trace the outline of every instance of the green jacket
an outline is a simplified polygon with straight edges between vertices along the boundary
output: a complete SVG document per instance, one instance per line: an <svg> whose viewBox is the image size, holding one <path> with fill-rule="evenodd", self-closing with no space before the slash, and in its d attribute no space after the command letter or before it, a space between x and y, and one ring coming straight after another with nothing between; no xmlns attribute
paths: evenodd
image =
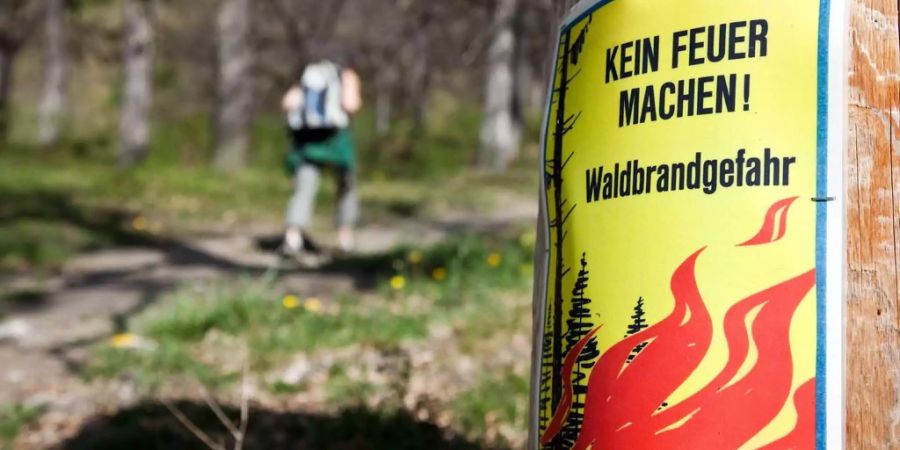
<svg viewBox="0 0 900 450"><path fill-rule="evenodd" d="M309 132L294 132L292 148L287 157L286 168L290 174L294 174L301 164L305 162L321 165L328 165L346 168L353 168L356 164L356 150L351 132L347 129L340 129L324 138L309 136Z"/></svg>

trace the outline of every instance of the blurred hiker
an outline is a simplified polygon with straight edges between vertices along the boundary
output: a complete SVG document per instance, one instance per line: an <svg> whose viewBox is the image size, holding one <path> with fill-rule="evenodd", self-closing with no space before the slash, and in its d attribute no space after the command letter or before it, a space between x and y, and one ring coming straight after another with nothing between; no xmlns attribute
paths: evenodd
<svg viewBox="0 0 900 450"><path fill-rule="evenodd" d="M354 232L359 210L356 183L356 150L349 126L351 115L359 111L362 105L361 84L358 74L344 63L338 55L330 55L306 66L297 84L290 88L283 98L283 104L292 138L292 147L287 160L287 166L294 179L294 193L288 205L286 217L286 231L283 250L286 255L294 256L309 248L308 228L313 215L315 201L323 170L333 172L337 182L337 205L336 210L337 246L340 251L351 251L355 245Z"/></svg>

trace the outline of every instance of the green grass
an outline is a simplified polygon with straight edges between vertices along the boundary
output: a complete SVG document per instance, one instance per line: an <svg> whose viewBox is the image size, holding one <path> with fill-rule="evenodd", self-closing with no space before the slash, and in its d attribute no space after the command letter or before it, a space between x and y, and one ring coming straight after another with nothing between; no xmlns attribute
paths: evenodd
<svg viewBox="0 0 900 450"><path fill-rule="evenodd" d="M344 295L333 298L312 300L322 304L322 309L305 306L309 299L302 292L290 293L298 303L294 308L285 307L284 297L273 290L270 280L246 280L201 288L187 287L175 293L163 306L153 309L133 320L132 330L160 345L149 354L163 353L147 367L195 372L196 366L180 362L190 358L190 352L174 353L173 348L198 344L211 332L240 337L247 344L257 366L264 369L284 355L357 344L392 346L407 340L425 338L431 324L465 322L468 334L474 338L497 329L497 324L488 318L509 308L508 304L498 299L498 293L523 290L529 286L531 261L528 233L523 233L524 239L497 239L461 236L427 250L402 249L380 256L341 261L335 264L335 270L376 271L372 274L380 279L377 296ZM127 358L117 357L108 359L106 367L129 367ZM424 298L427 306L416 306ZM122 353L115 351L106 356Z"/></svg>
<svg viewBox="0 0 900 450"><path fill-rule="evenodd" d="M212 388L222 387L240 378L240 372L236 370L229 372L220 370L197 360L197 354L192 348L176 340L163 339L155 342L152 349L138 350L127 350L115 348L111 346L99 346L96 350L96 358L83 370L83 375L90 379L99 378L109 378L126 374L134 378L141 388L151 391L164 386L177 385L180 381L199 382Z"/></svg>
<svg viewBox="0 0 900 450"><path fill-rule="evenodd" d="M458 419L462 429L468 430L474 434L484 434L493 423L505 423L521 430L527 429L527 422L528 412L526 400L529 394L529 381L526 375L509 372L500 375L488 376L480 380L476 386L457 397L451 404L451 408Z"/></svg>
<svg viewBox="0 0 900 450"><path fill-rule="evenodd" d="M365 406L365 400L377 393L376 387L364 380L355 379L349 376L346 372L346 368L339 364L331 366L327 386L327 396L329 403L339 405L346 407L356 407Z"/></svg>
<svg viewBox="0 0 900 450"><path fill-rule="evenodd" d="M64 223L61 224L43 220L25 219L7 223L0 223L0 269L24 270L34 266L46 268L54 267L81 251L110 245L110 239L99 233L95 233L90 230Z"/></svg>
<svg viewBox="0 0 900 450"><path fill-rule="evenodd" d="M210 170L178 167L158 168L144 167L128 172L121 172L109 166L72 157L57 156L35 157L14 153L0 155L0 271L14 269L53 269L73 255L94 248L132 243L147 235L189 233L213 226L219 227L263 220L277 221L290 190L289 183L276 174L254 169L225 177Z"/></svg>
<svg viewBox="0 0 900 450"><path fill-rule="evenodd" d="M337 310L326 313L308 311L303 306L293 309L285 308L280 297L273 293L246 287L215 291L200 297L181 294L170 306L149 314L137 322L141 334L161 343L189 345L198 343L212 331L240 337L248 344L256 368L265 369L284 356L301 351L311 351L322 348L336 348L357 343L367 343L375 345L395 343L405 339L423 337L426 332L423 318L415 314L393 314L389 304L375 304L360 309L353 300L336 300L336 305L326 305Z"/></svg>
<svg viewBox="0 0 900 450"><path fill-rule="evenodd" d="M271 279L220 282L206 287L188 286L129 322L129 331L150 344L131 348L115 348L107 342L98 346L84 374L89 377L115 377L125 375L151 390L191 378L214 388L227 386L240 378L238 359L244 351L249 351L251 372L263 374L283 366L297 354L349 348L373 348L390 353L407 343L425 340L434 326L449 326L465 351L477 358L491 358L479 353L479 342L527 328L530 311L529 295L532 234L509 232L494 236L460 236L431 248L404 248L382 255L338 262L331 270L358 270L380 280L374 292L317 299L322 304L310 303L304 292L292 292L292 299L275 290ZM447 408L460 415L461 430L484 430L486 413L496 416L498 421L519 424L522 405L526 400L521 379L510 373L472 380L473 388ZM330 368L326 395L331 406L352 407L362 405L380 389L397 389L380 397L401 399L404 386L375 386L366 380L350 376L340 361ZM291 395L306 388L275 381L267 386L273 395Z"/></svg>
<svg viewBox="0 0 900 450"><path fill-rule="evenodd" d="M0 406L0 445L3 450L7 450L12 448L12 443L21 432L26 427L37 419L40 415L40 410L36 408L32 408L19 405L8 405L6 406Z"/></svg>

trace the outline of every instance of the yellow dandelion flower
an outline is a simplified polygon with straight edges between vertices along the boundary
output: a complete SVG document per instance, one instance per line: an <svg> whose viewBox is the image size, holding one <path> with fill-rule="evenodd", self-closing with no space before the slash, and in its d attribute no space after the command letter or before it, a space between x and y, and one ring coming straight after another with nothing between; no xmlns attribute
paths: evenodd
<svg viewBox="0 0 900 450"><path fill-rule="evenodd" d="M414 250L412 252L411 250L407 256L407 259L410 263L415 264L419 264L423 259L423 255L420 251Z"/></svg>
<svg viewBox="0 0 900 450"><path fill-rule="evenodd" d="M112 347L122 349L120 348L125 348L134 347L138 340L137 336L131 333L121 333L115 335L110 338L109 342Z"/></svg>
<svg viewBox="0 0 900 450"><path fill-rule="evenodd" d="M136 216L132 221L132 228L137 231L144 231L148 228L148 223L145 217L141 216Z"/></svg>
<svg viewBox="0 0 900 450"><path fill-rule="evenodd" d="M316 313L321 312L323 304L319 299L315 298L309 298L305 300L303 305L304 309L309 312Z"/></svg>
<svg viewBox="0 0 900 450"><path fill-rule="evenodd" d="M499 266L502 262L502 256L498 253L492 253L487 257L487 262L489 266L495 268Z"/></svg>
<svg viewBox="0 0 900 450"><path fill-rule="evenodd" d="M435 268L432 272L432 278L437 281L442 281L446 279L448 272L447 274L447 269L442 267L437 267L439 268Z"/></svg>
<svg viewBox="0 0 900 450"><path fill-rule="evenodd" d="M282 304L284 308L290 310L298 308L300 305L300 301L296 296L292 295L286 295L282 300Z"/></svg>
<svg viewBox="0 0 900 450"><path fill-rule="evenodd" d="M406 285L406 278L400 275L396 275L390 279L390 285L392 289L396 290L400 290L404 289Z"/></svg>

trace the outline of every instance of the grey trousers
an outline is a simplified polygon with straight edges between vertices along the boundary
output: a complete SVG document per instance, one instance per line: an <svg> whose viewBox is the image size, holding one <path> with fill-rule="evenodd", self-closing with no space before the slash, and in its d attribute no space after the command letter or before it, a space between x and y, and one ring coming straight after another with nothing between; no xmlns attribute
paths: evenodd
<svg viewBox="0 0 900 450"><path fill-rule="evenodd" d="M294 193L289 202L286 215L286 226L305 229L309 226L313 213L318 189L321 179L321 173L326 167L309 163L303 163L298 169L294 178ZM355 226L358 219L359 207L359 201L356 186L355 169L334 167L337 184L337 198L336 223L338 227Z"/></svg>

